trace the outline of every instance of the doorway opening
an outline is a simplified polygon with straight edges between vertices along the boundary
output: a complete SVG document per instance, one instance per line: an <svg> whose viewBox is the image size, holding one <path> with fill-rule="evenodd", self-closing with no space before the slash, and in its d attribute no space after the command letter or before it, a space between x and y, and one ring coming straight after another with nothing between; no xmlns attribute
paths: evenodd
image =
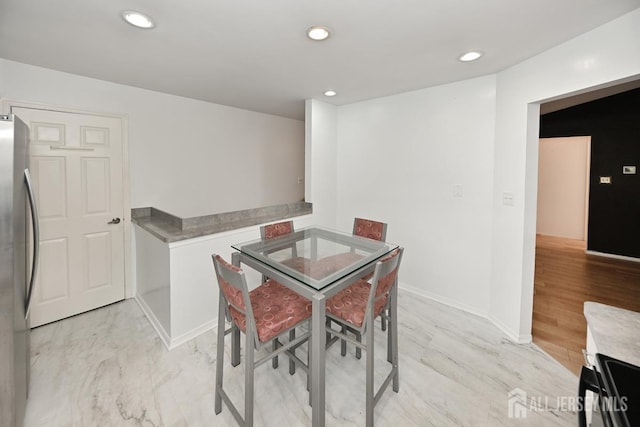
<svg viewBox="0 0 640 427"><path fill-rule="evenodd" d="M615 258L640 258L640 226L635 225L640 214L640 205L630 195L640 192L640 179L623 175L623 167L640 162L640 145L625 137L625 128L632 135L640 131L640 126L635 124L638 111L626 105L630 98L640 100L640 79L625 84L541 105L540 137L570 137L587 134L591 136L592 154L589 163L590 172L588 176L584 238L575 230L582 228L574 213L566 219L567 212L572 212L567 196L559 197L566 181L570 181L568 162L575 159L575 154L559 159L544 151L546 142L540 141L538 164L538 216L536 246L532 326L533 341L577 375L584 362L581 349L586 348L586 321L583 314L584 301L592 301L640 312L640 263ZM613 258L594 256L593 251L612 254ZM576 187L569 198L579 196L583 190ZM551 183L545 181L550 175L555 180ZM545 169L556 168L550 173Z"/></svg>

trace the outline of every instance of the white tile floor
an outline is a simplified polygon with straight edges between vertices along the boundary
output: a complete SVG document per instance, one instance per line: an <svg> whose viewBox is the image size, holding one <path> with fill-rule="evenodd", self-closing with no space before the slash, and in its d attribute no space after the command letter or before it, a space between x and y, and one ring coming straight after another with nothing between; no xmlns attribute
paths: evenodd
<svg viewBox="0 0 640 427"><path fill-rule="evenodd" d="M29 427L56 426L234 426L235 421L226 406L218 417L213 413L216 333L211 331L169 352L164 347L134 300L126 301L35 329L32 335L32 378L25 425ZM569 409L577 389L577 377L533 345L516 345L507 340L489 321L399 290L400 393L396 394L389 387L375 409L376 426L573 426L577 424L576 414ZM302 370L291 377L283 360L277 371L268 364L262 365L256 372L255 426L309 426L311 413ZM339 346L333 346L327 354L327 426L364 426L364 389L365 359L355 360L352 345L346 358L339 357ZM225 363L225 388L242 409L243 365L233 369L229 362L230 341L227 336ZM527 393L525 418L508 418L508 393L517 388ZM376 371L385 372L385 338L376 323Z"/></svg>

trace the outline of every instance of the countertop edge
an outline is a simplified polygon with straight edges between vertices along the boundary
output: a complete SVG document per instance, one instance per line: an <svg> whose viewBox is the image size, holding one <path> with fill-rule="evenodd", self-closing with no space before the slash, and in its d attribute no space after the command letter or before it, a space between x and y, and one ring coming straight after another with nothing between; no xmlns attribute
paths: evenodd
<svg viewBox="0 0 640 427"><path fill-rule="evenodd" d="M640 366L640 313L604 304L588 301L584 303L584 315L599 353Z"/></svg>
<svg viewBox="0 0 640 427"><path fill-rule="evenodd" d="M131 222L165 243L170 243L219 233L285 219L312 214L312 204L305 202L296 202L294 203L270 206L189 218L181 218L152 207L135 208L131 210Z"/></svg>

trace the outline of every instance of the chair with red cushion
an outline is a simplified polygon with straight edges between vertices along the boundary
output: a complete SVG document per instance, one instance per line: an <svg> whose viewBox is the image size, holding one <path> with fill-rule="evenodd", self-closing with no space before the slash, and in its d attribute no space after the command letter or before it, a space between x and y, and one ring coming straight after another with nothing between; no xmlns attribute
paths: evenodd
<svg viewBox="0 0 640 427"><path fill-rule="evenodd" d="M353 230L352 234L358 236L380 241L386 241L387 223L356 217L354 220ZM386 330L386 320L385 316L381 316L381 327L383 331ZM373 275L363 277L364 280L369 280ZM385 308L385 312L388 312L387 308Z"/></svg>
<svg viewBox="0 0 640 427"><path fill-rule="evenodd" d="M356 217L354 219L352 235L358 236L384 242L386 241L387 223ZM329 257L327 257L322 260L325 265L329 265L329 268L339 269L354 262L362 256L353 251L349 253L339 254ZM388 307L385 307L381 320L382 331L386 331L386 319L388 316ZM347 349L345 340L341 340L341 353L344 357ZM361 359L361 350L358 346L356 349L356 358ZM368 281L372 278L373 273L363 277L362 279ZM351 331L356 335L356 339L360 341L362 337L355 331ZM345 333L347 328L345 327L342 332Z"/></svg>
<svg viewBox="0 0 640 427"><path fill-rule="evenodd" d="M261 239L267 240L279 238L290 234L294 232L293 221L290 220L261 226L260 231ZM291 251L290 259L283 260L282 263L300 271L304 271L308 266L309 259L297 256L297 246L294 244L289 247ZM263 281L267 279L264 275L263 277ZM277 251L281 251L283 249L278 248Z"/></svg>
<svg viewBox="0 0 640 427"><path fill-rule="evenodd" d="M219 304L216 373L215 400L215 414L221 413L223 400L241 426L253 426L254 385L254 372L257 367L285 352L290 360L300 365L308 374L308 364L296 357L291 351L308 340L311 333L307 332L292 341L282 343L280 338L304 322L308 322L311 316L311 301L272 280L268 280L249 293L244 272L240 268L228 263L220 255L213 254L213 262L219 287ZM223 388L224 346L224 337L236 328L245 333L245 382L244 419L233 404ZM277 342L274 349L255 361L255 353L264 347L268 348L271 342ZM233 325L226 330L226 319Z"/></svg>
<svg viewBox="0 0 640 427"><path fill-rule="evenodd" d="M391 370L378 390L374 394L374 329L374 319L383 314L388 301L397 298L397 277L403 253L403 248L398 248L376 263L373 277L371 283L361 279L329 298L326 304L326 315L332 321L357 332L365 337L364 343L350 338L344 333L344 329L337 331L330 326L326 327L328 333L341 339L349 341L367 352L366 363L366 426L373 426L373 420L374 406L388 385L392 380L394 392L399 392L398 353L398 330L396 309L394 304L389 304L388 329L388 357L392 366Z"/></svg>
<svg viewBox="0 0 640 427"><path fill-rule="evenodd" d="M267 240L279 238L290 234L294 232L293 221L289 220L276 223L260 226L260 235L262 240ZM309 265L309 259L297 256L297 247L294 243L286 250L290 249L291 251L290 259L283 260L282 263L291 267L299 271L305 271ZM289 365L289 371L292 376L295 372L295 363L290 360ZM278 366L278 356L272 359L272 365L275 370ZM295 329L291 329L289 337L291 341L295 339ZM276 340L273 341L273 352L277 349L279 342ZM265 283L268 279L268 277L263 275L261 280ZM293 351L295 354L295 348Z"/></svg>
<svg viewBox="0 0 640 427"><path fill-rule="evenodd" d="M386 239L387 224L385 223L356 217L354 220L352 235L358 236L384 242ZM325 257L321 261L325 269L335 271L339 270L362 258L362 255L355 252L355 250L351 250L350 252L340 253ZM372 274L362 278L366 280L371 278Z"/></svg>

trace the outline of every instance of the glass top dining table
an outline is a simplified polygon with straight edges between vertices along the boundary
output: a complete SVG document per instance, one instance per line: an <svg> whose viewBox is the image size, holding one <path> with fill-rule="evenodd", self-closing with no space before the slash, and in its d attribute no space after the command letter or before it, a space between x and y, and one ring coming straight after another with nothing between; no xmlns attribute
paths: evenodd
<svg viewBox="0 0 640 427"><path fill-rule="evenodd" d="M389 242L382 242L320 227L307 227L283 236L269 239L261 239L231 245L237 252L232 253L232 263L237 266L244 264L273 279L311 300L312 306L310 368L311 382L312 426L321 427L325 425L325 300L374 270L376 262L399 246ZM232 350L232 364L234 359L239 363L239 348Z"/></svg>
<svg viewBox="0 0 640 427"><path fill-rule="evenodd" d="M260 239L232 245L233 248L287 275L301 283L315 290L321 290L332 284L341 278L366 266L390 252L398 246L388 242L382 242L337 231L319 227L308 227L277 238L265 239Z"/></svg>

